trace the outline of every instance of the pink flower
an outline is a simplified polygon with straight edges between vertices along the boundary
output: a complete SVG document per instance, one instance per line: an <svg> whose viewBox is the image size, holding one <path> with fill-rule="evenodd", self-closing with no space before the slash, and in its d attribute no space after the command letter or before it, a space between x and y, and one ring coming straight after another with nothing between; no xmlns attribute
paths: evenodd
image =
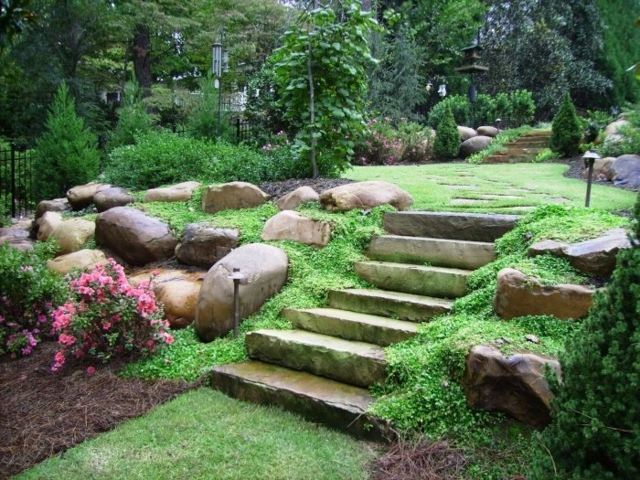
<svg viewBox="0 0 640 480"><path fill-rule="evenodd" d="M58 351L54 356L54 363L51 369L54 373L60 370L64 364L66 359L65 358L64 354L62 351Z"/></svg>
<svg viewBox="0 0 640 480"><path fill-rule="evenodd" d="M93 366L89 366L86 371L88 376L92 376L96 372L96 368Z"/></svg>
<svg viewBox="0 0 640 480"><path fill-rule="evenodd" d="M69 346L73 345L76 341L76 339L73 335L69 335L62 333L59 337L58 342L62 345Z"/></svg>
<svg viewBox="0 0 640 480"><path fill-rule="evenodd" d="M164 341L165 343L170 345L171 344L174 342L174 337L171 335L167 333L165 333L164 337Z"/></svg>

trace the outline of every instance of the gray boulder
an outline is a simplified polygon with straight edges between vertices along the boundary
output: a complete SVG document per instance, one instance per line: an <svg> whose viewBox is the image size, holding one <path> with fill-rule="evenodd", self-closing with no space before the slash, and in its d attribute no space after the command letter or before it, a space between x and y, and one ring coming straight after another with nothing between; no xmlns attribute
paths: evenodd
<svg viewBox="0 0 640 480"><path fill-rule="evenodd" d="M267 221L262 232L262 239L266 241L275 240L289 240L309 245L320 246L325 246L329 243L331 236L331 226L329 222L314 220L304 216L297 212L289 210L284 210L274 216Z"/></svg>
<svg viewBox="0 0 640 480"><path fill-rule="evenodd" d="M458 134L459 132L460 140L463 142L478 135L478 132L472 128L464 126L457 126Z"/></svg>
<svg viewBox="0 0 640 480"><path fill-rule="evenodd" d="M294 210L301 204L309 202L316 202L320 200L319 194L312 188L308 186L302 186L282 197L277 200L276 204L280 210Z"/></svg>
<svg viewBox="0 0 640 480"><path fill-rule="evenodd" d="M239 231L235 229L228 229L213 227L206 224L190 224L185 227L181 241L177 246L175 252L176 256L182 263L208 269L215 263L226 255L237 246L239 237Z"/></svg>
<svg viewBox="0 0 640 480"><path fill-rule="evenodd" d="M204 341L210 341L227 333L233 329L234 304L233 281L227 277L238 267L246 280L239 290L240 300L240 319L245 318L260 309L267 299L280 291L287 279L288 257L283 250L269 245L261 244L248 244L235 249L211 268L206 276L199 294L196 312L195 329L199 337Z"/></svg>
<svg viewBox="0 0 640 480"><path fill-rule="evenodd" d="M165 187L161 187L148 190L144 196L144 202L172 202L187 201L191 199L194 191L202 185L198 182L193 181L189 181Z"/></svg>
<svg viewBox="0 0 640 480"><path fill-rule="evenodd" d="M493 138L488 136L482 136L478 135L467 140L463 142L460 146L460 156L465 158L486 148L491 144Z"/></svg>
<svg viewBox="0 0 640 480"><path fill-rule="evenodd" d="M92 204L95 194L112 186L110 185L92 182L84 185L75 186L67 191L66 195L67 199L73 210L79 210L87 207Z"/></svg>
<svg viewBox="0 0 640 480"><path fill-rule="evenodd" d="M477 130L477 134L482 136L495 137L498 135L499 131L496 127L490 126L479 126Z"/></svg>
<svg viewBox="0 0 640 480"><path fill-rule="evenodd" d="M366 181L352 183L340 186L324 191L320 196L320 201L324 209L331 211L346 211L356 209L370 209L382 205L389 204L399 210L407 210L413 203L413 199L410 194L397 186L391 183L383 181Z"/></svg>
<svg viewBox="0 0 640 480"><path fill-rule="evenodd" d="M623 155L617 158L611 165L612 179L615 185L635 189L640 189L640 155L631 155Z"/></svg>
<svg viewBox="0 0 640 480"><path fill-rule="evenodd" d="M202 197L202 210L208 213L213 213L224 210L231 209L235 209L254 208L268 201L269 196L255 185L245 182L231 182L225 184L208 186L204 191Z"/></svg>
<svg viewBox="0 0 640 480"><path fill-rule="evenodd" d="M95 194L93 201L99 213L115 207L127 205L135 201L134 197L124 189L119 187L112 187L100 191Z"/></svg>

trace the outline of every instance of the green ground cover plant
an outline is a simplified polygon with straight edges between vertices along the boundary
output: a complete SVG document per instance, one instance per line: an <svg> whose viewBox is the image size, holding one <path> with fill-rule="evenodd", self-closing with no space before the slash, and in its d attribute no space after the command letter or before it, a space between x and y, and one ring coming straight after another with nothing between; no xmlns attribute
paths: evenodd
<svg viewBox="0 0 640 480"><path fill-rule="evenodd" d="M121 424L116 429L49 459L16 477L20 479L118 478L143 479L192 478L196 479L243 480L264 478L286 480L364 480L368 477L369 465L377 455L379 446L358 441L344 434L306 422L296 416L278 409L233 400L218 392L202 388L184 394L141 417Z"/></svg>

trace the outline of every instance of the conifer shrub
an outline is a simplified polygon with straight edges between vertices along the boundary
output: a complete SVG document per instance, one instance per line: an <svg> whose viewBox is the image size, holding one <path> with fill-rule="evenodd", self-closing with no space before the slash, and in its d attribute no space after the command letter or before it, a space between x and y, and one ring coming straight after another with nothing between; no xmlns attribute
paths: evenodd
<svg viewBox="0 0 640 480"><path fill-rule="evenodd" d="M553 120L552 126L551 149L556 152L566 157L572 156L578 153L582 135L582 131L576 111L569 94L567 93L563 100L559 110Z"/></svg>
<svg viewBox="0 0 640 480"><path fill-rule="evenodd" d="M34 190L39 200L63 196L69 188L79 184L83 184L95 179L99 172L100 155L97 149L97 138L85 125L84 120L76 113L74 100L66 84L62 83L55 96L50 109L45 126L45 131L36 143L34 177Z"/></svg>
<svg viewBox="0 0 640 480"><path fill-rule="evenodd" d="M123 105L118 111L118 120L115 128L109 138L109 151L119 146L135 144L135 136L152 130L157 119L155 116L148 113L142 99L139 86L134 82L128 82L124 87Z"/></svg>
<svg viewBox="0 0 640 480"><path fill-rule="evenodd" d="M541 435L543 449L534 465L532 479L564 478L571 479L623 479L640 478L640 404L638 400L640 380L640 251L637 247L620 252L610 285L596 295L594 306L581 328L567 344L566 352L560 356L563 372L563 383L555 387L556 397L552 423ZM640 195L636 210L635 236L639 235Z"/></svg>
<svg viewBox="0 0 640 480"><path fill-rule="evenodd" d="M442 160L450 160L454 158L458 155L460 144L460 135L459 135L453 114L450 108L447 108L444 115L437 128L433 149L435 157Z"/></svg>

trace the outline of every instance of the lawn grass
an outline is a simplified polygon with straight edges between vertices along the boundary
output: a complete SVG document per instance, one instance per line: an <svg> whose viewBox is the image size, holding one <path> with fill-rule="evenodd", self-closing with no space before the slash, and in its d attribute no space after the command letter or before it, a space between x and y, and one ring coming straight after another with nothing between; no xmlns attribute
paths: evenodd
<svg viewBox="0 0 640 480"><path fill-rule="evenodd" d="M207 388L201 388L184 394L141 417L119 425L116 429L79 445L36 466L16 478L23 479L194 479L237 480L260 479L281 480L367 479L370 464L376 456L378 446L356 440L348 436L305 421L296 416L280 410L237 401Z"/></svg>
<svg viewBox="0 0 640 480"><path fill-rule="evenodd" d="M464 163L421 165L355 167L344 174L345 178L361 181L368 180L384 180L395 184L409 192L414 198L413 210L489 212L522 214L522 207L534 207L555 202L569 206L583 206L587 184L577 179L564 177L563 173L568 169L567 165L554 163L542 164L501 164L475 165ZM604 185L593 185L591 206L612 211L631 210L635 201L636 193ZM495 198L485 199L476 205L457 205L455 199L481 199L485 195L495 195Z"/></svg>

